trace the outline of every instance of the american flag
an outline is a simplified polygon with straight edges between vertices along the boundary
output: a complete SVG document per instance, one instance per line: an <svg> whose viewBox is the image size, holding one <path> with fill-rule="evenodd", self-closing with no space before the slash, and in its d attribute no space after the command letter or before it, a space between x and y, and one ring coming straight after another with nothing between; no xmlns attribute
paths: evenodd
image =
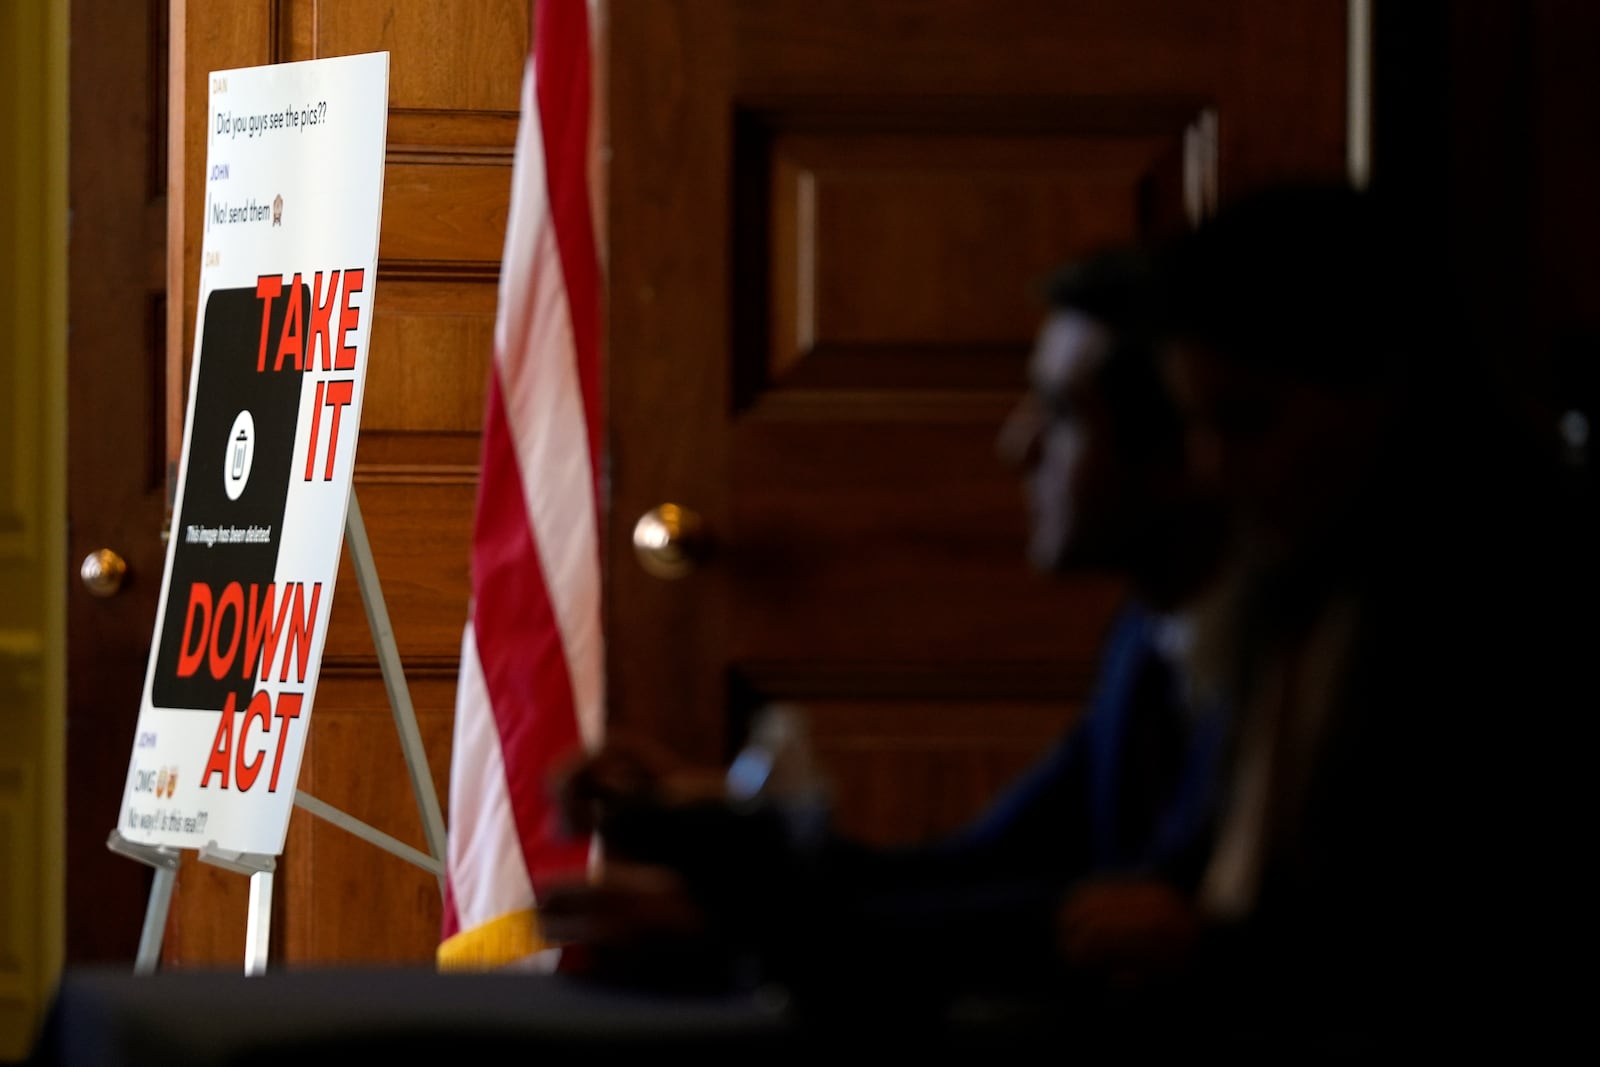
<svg viewBox="0 0 1600 1067"><path fill-rule="evenodd" d="M463 640L451 767L446 898L438 963L445 970L491 969L529 960L555 962L538 934L538 889L550 878L584 870L590 844L562 836L549 788L553 765L598 742L603 728L604 693L599 530L601 286L590 164L596 157L594 12L591 0L533 0L533 46L526 66L499 291L492 372L489 378L471 562L471 606Z"/></svg>

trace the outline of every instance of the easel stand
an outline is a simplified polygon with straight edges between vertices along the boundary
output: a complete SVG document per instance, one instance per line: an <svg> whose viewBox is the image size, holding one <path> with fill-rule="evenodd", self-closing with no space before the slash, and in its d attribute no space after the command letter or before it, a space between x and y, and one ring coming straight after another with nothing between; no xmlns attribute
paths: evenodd
<svg viewBox="0 0 1600 1067"><path fill-rule="evenodd" d="M418 803L429 852L425 853L300 790L296 790L295 805L437 876L443 896L446 837L443 817L425 755L413 707L356 496L352 488L345 527L345 538L368 619L415 798ZM129 842L115 829L108 840L108 849L154 868L155 873L134 967L136 974L151 974L156 970L180 857L179 850L163 846L150 846ZM233 852L210 843L199 849L199 860L251 877L245 958L245 974L263 974L267 963L275 856Z"/></svg>

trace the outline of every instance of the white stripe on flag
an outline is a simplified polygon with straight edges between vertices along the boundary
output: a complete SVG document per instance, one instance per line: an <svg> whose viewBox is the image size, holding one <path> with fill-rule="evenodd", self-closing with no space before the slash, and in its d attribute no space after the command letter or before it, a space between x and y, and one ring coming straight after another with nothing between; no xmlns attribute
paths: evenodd
<svg viewBox="0 0 1600 1067"><path fill-rule="evenodd" d="M463 930L532 905L533 895L511 811L496 723L491 713L470 621L464 630L453 739L453 765L473 767L472 774L452 774L449 793L451 828L448 838L448 861L454 899Z"/></svg>
<svg viewBox="0 0 1600 1067"><path fill-rule="evenodd" d="M525 359L529 352L574 352L575 344L554 228L550 223L542 141L534 122L523 122L517 139L514 174L527 176L517 186L511 207L500 286L495 348L510 428L515 440L530 521L568 661L581 735L587 747L597 745L603 728L603 653L599 622L598 543L587 431L574 359ZM523 115L537 115L533 78L524 78Z"/></svg>

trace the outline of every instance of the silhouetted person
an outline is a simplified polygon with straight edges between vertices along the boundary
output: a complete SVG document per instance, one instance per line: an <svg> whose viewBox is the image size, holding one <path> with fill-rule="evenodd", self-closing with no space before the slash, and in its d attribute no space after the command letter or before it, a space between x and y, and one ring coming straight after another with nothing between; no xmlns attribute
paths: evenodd
<svg viewBox="0 0 1600 1067"><path fill-rule="evenodd" d="M1194 490L1185 465L1182 430L1149 341L1156 289L1147 259L1130 250L1097 255L1060 273L1049 290L1050 310L1033 353L1030 391L1002 432L1001 450L1025 472L1031 519L1030 557L1048 572L1109 571L1127 578L1133 598L1111 628L1098 687L1084 719L973 824L943 839L898 849L866 848L818 826L809 811L672 798L661 771L622 752L601 753L569 782L568 805L579 825L598 824L620 877L544 902L550 932L575 938L615 973L639 962L628 946L672 947L694 937L790 986L805 1003L869 1013L887 1006L937 1012L953 996L1072 990L1083 994L1110 982L1156 982L1186 953L1192 932L1188 911L1163 905L1192 891L1208 850L1214 760L1224 727L1216 708L1194 700L1181 665L1189 630L1182 613L1214 577L1226 535L1218 501ZM1137 944L1124 945L1124 918L1129 910L1158 919L1138 926Z"/></svg>
<svg viewBox="0 0 1600 1067"><path fill-rule="evenodd" d="M1399 216L1370 196L1336 185L1302 185L1269 190L1233 205L1175 248L1167 266L1168 376L1188 421L1191 464L1229 501L1242 535L1231 596L1201 629L1200 660L1238 715L1216 847L1201 883L1199 903L1210 932L1199 983L1229 1026L1309 1034L1407 1032L1443 1042L1487 1033L1530 987L1543 988L1545 953L1588 918L1575 904L1579 875L1571 851L1582 825L1573 752L1582 750L1595 691L1585 662L1594 655L1593 543L1578 524L1552 456L1494 396L1439 280L1445 274Z"/></svg>

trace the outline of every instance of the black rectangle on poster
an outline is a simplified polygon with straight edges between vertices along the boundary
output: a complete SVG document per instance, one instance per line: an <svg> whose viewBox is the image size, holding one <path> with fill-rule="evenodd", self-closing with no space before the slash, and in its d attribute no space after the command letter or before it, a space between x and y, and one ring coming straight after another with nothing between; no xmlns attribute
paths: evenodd
<svg viewBox="0 0 1600 1067"><path fill-rule="evenodd" d="M295 435L305 376L296 368L273 369L277 345L289 300L270 300L267 320L254 287L213 291L206 302L181 513L173 522L174 549L152 688L154 706L220 711L229 693L237 694L239 709L247 704L260 671L259 653L247 663L252 605L257 616L267 611L267 596L273 596L267 627L277 627L284 591L272 590L294 457ZM302 284L300 307L309 304L309 289Z"/></svg>

